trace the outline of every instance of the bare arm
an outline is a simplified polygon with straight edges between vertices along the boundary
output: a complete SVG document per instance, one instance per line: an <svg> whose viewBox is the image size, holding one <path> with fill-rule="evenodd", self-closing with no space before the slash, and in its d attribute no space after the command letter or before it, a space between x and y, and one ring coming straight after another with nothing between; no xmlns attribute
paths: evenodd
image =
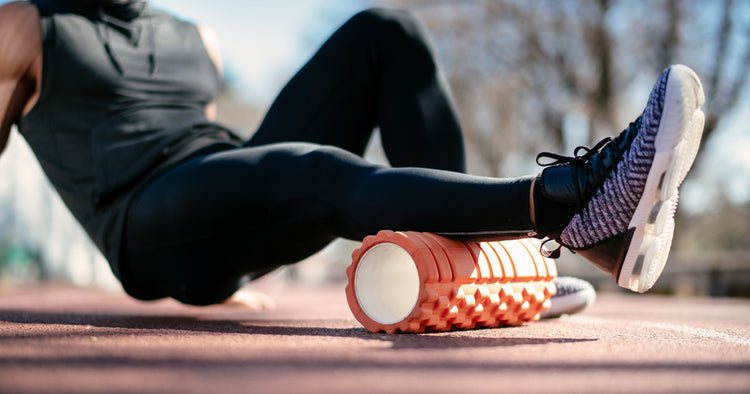
<svg viewBox="0 0 750 394"><path fill-rule="evenodd" d="M204 45L220 77L223 72L223 66L220 53L218 37L215 32L211 29L203 26L199 26L198 29ZM216 120L216 102L211 102L206 107L205 112L208 119L213 121Z"/></svg>
<svg viewBox="0 0 750 394"><path fill-rule="evenodd" d="M16 123L33 105L40 89L42 51L41 46L41 32L38 12L35 6L27 2L12 2L0 6L0 153L5 148L11 126Z"/></svg>

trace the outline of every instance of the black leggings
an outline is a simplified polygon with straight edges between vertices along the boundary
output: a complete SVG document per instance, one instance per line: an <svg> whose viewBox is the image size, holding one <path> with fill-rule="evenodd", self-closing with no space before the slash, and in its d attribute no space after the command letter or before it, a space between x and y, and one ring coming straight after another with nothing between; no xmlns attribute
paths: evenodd
<svg viewBox="0 0 750 394"><path fill-rule="evenodd" d="M531 178L498 179L466 175L461 130L445 84L419 24L405 12L377 9L359 13L335 32L306 65L284 86L256 133L244 146L194 158L166 172L140 192L129 208L121 267L121 279L128 294L141 299L172 297L184 303L201 305L221 302L233 294L245 279L312 255L337 237L359 240L382 229L428 231L456 237L491 239L530 232L529 197ZM391 167L375 165L361 158L375 126L380 128L383 145Z"/></svg>

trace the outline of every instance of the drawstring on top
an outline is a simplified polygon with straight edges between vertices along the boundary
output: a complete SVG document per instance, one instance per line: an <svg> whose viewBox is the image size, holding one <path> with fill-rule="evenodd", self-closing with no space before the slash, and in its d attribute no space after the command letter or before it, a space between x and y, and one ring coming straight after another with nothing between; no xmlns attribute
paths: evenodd
<svg viewBox="0 0 750 394"><path fill-rule="evenodd" d="M101 6L97 6L97 10L99 18L96 22L98 36L103 45L108 56L111 62L120 75L124 75L124 71L122 67L110 45L110 40L109 29L105 21L106 16Z"/></svg>
<svg viewBox="0 0 750 394"><path fill-rule="evenodd" d="M144 33L147 37L149 70L149 75L154 75L158 68L156 60L155 51L156 42L155 37L155 30L151 16L146 17L146 23L143 29L133 33L137 29L131 21L143 15L147 8L147 4L144 0L135 2L110 4L105 5L98 3L96 5L97 17L96 23L97 35L105 50L113 66L120 75L124 75L125 71L118 57L111 44L110 25L120 29L131 33L130 41L133 46L138 47Z"/></svg>
<svg viewBox="0 0 750 394"><path fill-rule="evenodd" d="M153 17L148 17L147 20L150 34L148 34L149 38L149 69L150 75L154 75L157 71L158 67L157 66L155 54L155 45L156 47L155 36L156 36L155 29L153 25Z"/></svg>

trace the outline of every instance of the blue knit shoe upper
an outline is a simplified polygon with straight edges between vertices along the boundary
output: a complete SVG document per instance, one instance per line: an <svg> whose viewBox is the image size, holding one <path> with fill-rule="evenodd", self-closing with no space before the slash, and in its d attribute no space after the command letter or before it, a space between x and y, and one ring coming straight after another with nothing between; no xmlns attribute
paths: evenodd
<svg viewBox="0 0 750 394"><path fill-rule="evenodd" d="M650 95L647 105L641 117L620 135L618 139L630 141L616 165L599 186L585 208L576 214L560 235L563 244L575 249L585 248L622 233L628 230L628 226L643 193L655 152L655 141L661 119L669 73L668 68L661 75ZM628 133L635 134L629 137Z"/></svg>

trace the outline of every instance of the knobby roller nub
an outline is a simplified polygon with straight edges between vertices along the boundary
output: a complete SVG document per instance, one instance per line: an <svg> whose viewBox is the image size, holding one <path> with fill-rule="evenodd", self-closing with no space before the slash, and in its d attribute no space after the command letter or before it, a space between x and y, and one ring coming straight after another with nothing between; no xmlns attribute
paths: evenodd
<svg viewBox="0 0 750 394"><path fill-rule="evenodd" d="M543 257L539 251L540 242L536 238L493 242L460 242L429 233L382 231L376 235L365 238L361 247L353 252L352 263L347 270L348 281L346 293L349 306L357 320L372 332L422 332L426 330L444 331L454 328L469 329L477 327L495 327L505 325L518 325L539 319L539 314L550 307L550 298L557 292L552 280L557 274L554 261Z"/></svg>

